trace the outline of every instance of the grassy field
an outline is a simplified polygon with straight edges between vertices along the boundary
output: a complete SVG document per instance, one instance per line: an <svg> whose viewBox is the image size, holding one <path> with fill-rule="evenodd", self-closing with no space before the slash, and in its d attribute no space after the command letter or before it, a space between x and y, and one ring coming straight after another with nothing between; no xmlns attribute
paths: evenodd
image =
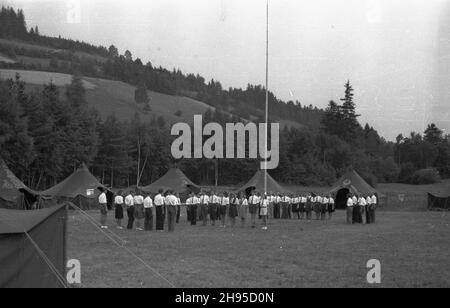
<svg viewBox="0 0 450 308"><path fill-rule="evenodd" d="M52 83L59 87L63 87L71 83L72 77L71 75L64 74L51 72L33 71L28 71L9 69L0 69L0 75L2 79L14 79L17 73L20 75L22 81L28 84L37 85L42 85ZM83 80L83 84L87 91L94 90L96 86L92 83L86 80Z"/></svg>
<svg viewBox="0 0 450 308"><path fill-rule="evenodd" d="M175 233L137 233L133 231L110 229L126 241L126 246L177 287L271 287L371 287L366 281L366 264L369 259L378 259L381 263L382 287L450 287L450 243L448 236L450 217L447 213L417 213L379 212L376 225L345 225L344 212L338 212L332 221L271 221L268 231L237 227L231 228L207 227L187 225L184 216ZM73 212L69 218L68 257L80 260L82 268L82 286L87 287L169 287L167 283L147 269L126 252L112 243L83 217ZM96 211L90 213L93 217L98 218Z"/></svg>

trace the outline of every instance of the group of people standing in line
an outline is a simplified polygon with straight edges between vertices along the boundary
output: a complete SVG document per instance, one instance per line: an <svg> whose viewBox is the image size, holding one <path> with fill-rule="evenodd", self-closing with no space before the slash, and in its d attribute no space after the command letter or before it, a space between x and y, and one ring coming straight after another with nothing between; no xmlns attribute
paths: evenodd
<svg viewBox="0 0 450 308"><path fill-rule="evenodd" d="M348 194L347 203L347 224L364 224L364 215L366 224L371 224L375 223L375 211L377 207L378 200L375 194L371 195L363 196L359 196L355 194Z"/></svg>
<svg viewBox="0 0 450 308"><path fill-rule="evenodd" d="M231 226L236 226L236 218L240 218L242 228L246 225L249 214L251 228L256 228L256 221L258 216L262 221L262 229L267 231L267 219L303 219L312 220L312 212L316 212L316 220L322 220L331 219L332 215L335 210L334 203L334 199L330 196L324 197L313 195L289 195L277 193L263 194L253 191L248 198L243 193L237 194L229 193L225 192L221 194L209 194L203 193L197 194L191 193L186 202L188 214L188 219L194 226L199 219L206 226L208 222L208 215L212 225L218 220L222 227L226 227L228 217Z"/></svg>
<svg viewBox="0 0 450 308"><path fill-rule="evenodd" d="M258 218L262 220L262 229L267 230L267 219L287 219L312 220L314 212L316 220L330 220L335 212L335 201L332 195L305 194L301 195L276 193L264 194L254 191L248 197L242 193L237 194L224 192L220 194L203 192L197 193L190 193L184 204L182 203L179 195L170 190L165 193L162 188L153 198L149 195L143 197L139 191L129 192L125 195L119 191L114 198L114 207L115 217L118 229L123 229L122 222L126 211L128 220L126 228L130 230L135 229L139 231L152 231L155 216L156 231L163 231L166 219L169 232L174 231L175 226L180 220L181 206L186 205L187 219L191 225L197 225L198 220L204 226L208 226L208 220L213 227L218 223L221 227L226 228L228 219L233 228L239 218L241 227L245 227L250 216L250 228L256 228ZM364 197L349 194L347 204L347 222L351 224L356 223L363 223L363 214L366 213L366 223L375 223L376 195ZM107 228L106 223L108 210L106 192L103 192L99 197L101 217L101 228Z"/></svg>

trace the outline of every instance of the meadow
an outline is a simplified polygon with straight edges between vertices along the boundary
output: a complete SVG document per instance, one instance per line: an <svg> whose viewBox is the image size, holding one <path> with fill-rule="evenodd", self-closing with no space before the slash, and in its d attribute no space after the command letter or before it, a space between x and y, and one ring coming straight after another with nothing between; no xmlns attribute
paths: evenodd
<svg viewBox="0 0 450 308"><path fill-rule="evenodd" d="M224 228L208 226L189 226L184 213L174 233L162 232L139 232L110 228L107 233L114 232L129 249L175 286L199 288L252 287L272 288L305 287L450 287L450 242L448 238L450 215L445 212L378 212L376 225L346 225L344 212L338 211L331 221L271 220L268 231L237 226ZM82 287L170 287L169 283L144 266L123 249L118 247L81 215L77 212L70 212L68 227L68 258L81 260ZM378 259L381 263L381 285L369 285L366 281L367 270L366 265L369 259ZM89 211L90 216L99 219L96 211ZM109 225L115 226L110 216Z"/></svg>

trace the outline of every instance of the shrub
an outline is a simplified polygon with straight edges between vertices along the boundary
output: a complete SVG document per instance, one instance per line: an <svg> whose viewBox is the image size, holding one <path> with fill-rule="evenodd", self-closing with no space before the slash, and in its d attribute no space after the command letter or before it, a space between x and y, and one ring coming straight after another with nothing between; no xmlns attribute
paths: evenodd
<svg viewBox="0 0 450 308"><path fill-rule="evenodd" d="M16 59L17 57L16 53L14 49L14 48L11 47L7 52L7 56L8 56L12 59Z"/></svg>
<svg viewBox="0 0 450 308"><path fill-rule="evenodd" d="M401 165L401 169L399 177L401 183L410 183L414 174L417 170L413 163L409 162L408 162Z"/></svg>
<svg viewBox="0 0 450 308"><path fill-rule="evenodd" d="M178 117L181 117L183 113L181 112L183 111L180 110L176 111L174 115Z"/></svg>
<svg viewBox="0 0 450 308"><path fill-rule="evenodd" d="M149 113L151 110L150 104L147 102L144 107L143 109L145 113Z"/></svg>
<svg viewBox="0 0 450 308"><path fill-rule="evenodd" d="M379 182L388 183L393 183L397 181L400 173L400 169L391 156L387 158L381 158L373 159L370 163L370 169L372 173L376 176Z"/></svg>
<svg viewBox="0 0 450 308"><path fill-rule="evenodd" d="M411 180L411 183L416 185L431 184L437 183L441 181L441 179L439 173L436 169L423 169L415 172L414 173Z"/></svg>

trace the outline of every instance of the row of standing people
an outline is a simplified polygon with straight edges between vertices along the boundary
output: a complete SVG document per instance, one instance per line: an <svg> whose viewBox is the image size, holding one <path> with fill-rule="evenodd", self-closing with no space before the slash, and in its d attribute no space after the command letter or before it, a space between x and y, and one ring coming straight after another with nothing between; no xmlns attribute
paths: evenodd
<svg viewBox="0 0 450 308"><path fill-rule="evenodd" d="M199 220L205 227L209 220L214 227L219 220L220 226L225 227L229 218L231 226L235 226L238 216L241 221L241 226L245 226L249 215L251 227L256 228L257 216L262 220L262 228L267 231L267 219L302 219L311 220L314 212L316 220L322 220L331 219L335 210L335 200L331 195L323 196L312 193L303 195L272 193L266 195L255 191L248 197L243 194L224 193L220 194L202 192L198 194L191 193L186 201L188 221L195 226ZM131 191L124 197L120 191L114 198L115 217L118 229L122 229L125 210L128 216L127 229L131 229L135 226L138 231L153 231L153 222L155 217L157 231L163 231L166 217L169 231L174 231L175 223L179 223L182 202L179 195L169 190L164 195L162 188L155 197L148 196L144 197L138 191L134 195ZM347 203L347 223L363 223L363 214L366 213L366 223L375 223L375 210L377 202L376 196L359 197L350 194ZM99 198L101 214L101 228L107 228L106 223L107 213L106 194L102 193Z"/></svg>
<svg viewBox="0 0 450 308"><path fill-rule="evenodd" d="M210 193L190 194L186 202L188 214L188 219L192 225L196 225L199 219L206 227L209 218L211 225L215 225L217 220L221 222L220 226L225 227L227 218L229 218L231 226L236 225L236 219L239 217L241 221L241 226L245 226L249 214L250 216L252 229L256 227L256 218L259 217L262 221L262 229L267 229L267 219L290 219L294 218L312 220L312 212L316 212L316 220L322 220L331 219L335 208L334 198L330 195L323 197L315 194L299 195L285 195L278 193L262 194L255 191L248 197L241 193L237 194L229 193L225 192L220 194Z"/></svg>
<svg viewBox="0 0 450 308"><path fill-rule="evenodd" d="M114 215L118 229L123 229L122 223L125 217L124 213L127 212L127 221L126 228L130 230L135 228L138 231L152 231L154 220L156 224L155 227L156 231L163 231L166 220L167 220L168 229L171 233L175 228L175 223L179 223L180 215L181 201L179 195L170 190L164 194L162 188L157 195L153 198L149 195L144 197L138 192L129 191L125 196L121 191L114 198ZM99 200L101 216L100 220L101 228L107 229L107 200L106 193L104 192L99 196Z"/></svg>
<svg viewBox="0 0 450 308"><path fill-rule="evenodd" d="M348 194L347 201L347 224L363 224L365 219L366 224L371 224L375 223L375 213L377 206L378 202L377 198L375 194L365 196L361 195L359 196L355 194Z"/></svg>

